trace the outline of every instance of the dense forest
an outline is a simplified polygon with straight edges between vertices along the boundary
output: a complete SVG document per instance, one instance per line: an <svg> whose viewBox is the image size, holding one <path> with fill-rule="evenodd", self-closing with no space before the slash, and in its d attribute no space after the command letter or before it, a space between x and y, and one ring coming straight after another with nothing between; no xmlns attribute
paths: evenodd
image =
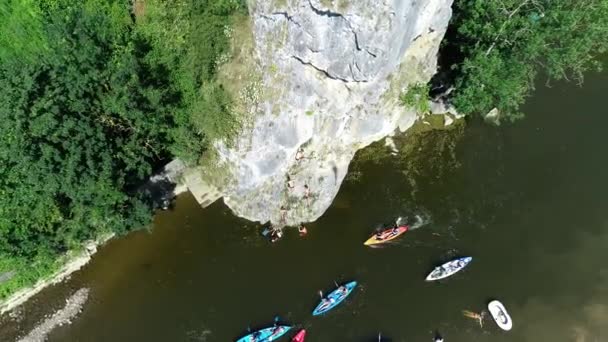
<svg viewBox="0 0 608 342"><path fill-rule="evenodd" d="M231 109L232 99L217 78L217 68L229 48L228 29L236 19L247 14L246 0L2 0L0 4L0 218L0 299L56 269L65 251L81 248L82 242L109 233L123 233L149 224L152 212L151 200L135 191L155 170L175 156L195 164L206 152L210 141L232 135L240 122ZM455 0L454 15L442 51L441 85L455 88L448 99L464 114L482 114L495 107L511 117L517 117L519 106L530 92L539 74L550 79L571 79L582 82L583 72L600 67L597 59L608 47L608 0ZM426 110L427 105L406 94L402 100ZM415 90L423 92L434 91L432 86L418 85Z"/></svg>
<svg viewBox="0 0 608 342"><path fill-rule="evenodd" d="M149 224L152 210L150 200L134 191L153 171L174 156L193 162L202 156L209 141L225 133L233 122L229 109L230 98L215 79L216 60L229 47L224 31L236 14L246 11L243 2L228 0L152 0L131 2L123 0L50 0L46 1L8 0L0 4L0 161L0 273L17 271L10 280L0 284L0 298L54 270L57 265L57 257L68 250L78 248L82 242L110 232L120 233Z"/></svg>

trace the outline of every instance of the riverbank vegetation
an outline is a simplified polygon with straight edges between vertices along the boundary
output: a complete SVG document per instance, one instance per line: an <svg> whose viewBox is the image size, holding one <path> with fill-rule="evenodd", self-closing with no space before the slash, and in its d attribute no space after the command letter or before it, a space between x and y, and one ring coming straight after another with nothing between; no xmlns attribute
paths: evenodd
<svg viewBox="0 0 608 342"><path fill-rule="evenodd" d="M608 49L608 0L455 0L453 8L454 12L441 51L442 72L435 78L435 83L455 87L449 99L462 114L485 114L496 106L503 117L514 119L522 116L519 107L534 88L539 76L546 77L547 82L562 80L582 83L586 72L600 69L601 65L599 59Z"/></svg>
<svg viewBox="0 0 608 342"><path fill-rule="evenodd" d="M57 258L70 249L80 248L82 242L110 232L121 233L147 225L151 217L151 200L135 191L155 169L175 156L194 163L203 155L210 140L229 136L237 121L230 111L231 98L216 78L216 70L229 43L226 34L234 15L246 13L244 2L234 0L180 1L156 0L83 0L50 0L46 1L8 0L0 4L0 116L0 273L7 275L0 284L0 299L50 273L58 266Z"/></svg>

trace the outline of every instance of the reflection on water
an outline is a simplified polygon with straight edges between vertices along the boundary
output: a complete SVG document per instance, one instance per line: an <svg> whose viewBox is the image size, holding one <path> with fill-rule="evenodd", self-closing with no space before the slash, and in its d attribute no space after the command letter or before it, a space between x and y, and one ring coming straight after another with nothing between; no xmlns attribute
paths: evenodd
<svg viewBox="0 0 608 342"><path fill-rule="evenodd" d="M202 211L189 194L180 197L174 211L158 213L152 233L140 232L110 243L100 251L91 264L68 281L47 290L23 307L21 319L3 319L0 329L0 340L10 340L26 331L54 307L60 307L66 295L81 286L91 287L91 300L74 324L55 330L50 337L50 341L230 341L252 329L272 323L275 316L308 329L311 341L376 341L379 332L395 341L429 341L437 330L450 342L491 341L608 341L608 251L608 195L608 158L602 150L608 118L600 101L606 89L607 75L588 80L585 88L567 87L540 90L527 106L528 119L496 129L471 121L456 149L457 167L437 168L435 158L419 164L415 187L394 162L364 166L359 180L344 184L332 208L318 221L307 225L309 234L301 239L295 231L288 231L284 240L272 245L260 236L261 226L236 218L219 202ZM320 318L309 314L318 302L318 290L332 290L333 283L355 280L361 285L343 304ZM498 299L506 306L515 324L509 333L501 331L486 314L483 326L461 314L465 310L481 313L491 299ZM375 249L362 246L375 228L392 224L399 218L417 227L392 244ZM424 277L437 265L461 255L474 255L473 263L452 277L435 283L424 282Z"/></svg>

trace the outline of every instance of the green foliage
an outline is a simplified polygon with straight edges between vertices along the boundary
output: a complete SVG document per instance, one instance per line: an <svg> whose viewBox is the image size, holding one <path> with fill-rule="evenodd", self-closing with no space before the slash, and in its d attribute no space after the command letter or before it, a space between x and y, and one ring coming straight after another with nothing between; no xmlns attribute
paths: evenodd
<svg viewBox="0 0 608 342"><path fill-rule="evenodd" d="M38 58L48 49L42 27L41 12L35 1L31 0L4 0L0 2L0 48L0 64L9 59L19 58L26 61L30 61Z"/></svg>
<svg viewBox="0 0 608 342"><path fill-rule="evenodd" d="M237 120L232 113L230 96L218 82L216 76L218 62L229 49L228 31L236 14L244 13L246 7L243 1L231 0L180 0L176 1L158 0L147 0L145 14L138 21L138 33L152 44L153 50L147 57L150 63L162 65L169 70L174 84L183 97L183 107L176 114L180 129L175 132L172 151L182 159L193 162L198 161L205 149L208 142L217 139L230 139L234 134L237 127Z"/></svg>
<svg viewBox="0 0 608 342"><path fill-rule="evenodd" d="M40 279L49 276L59 268L59 261L54 254L49 254L39 253L33 258L26 258L0 254L0 273L13 271L14 273L12 277L4 282L0 283L0 300L7 297L18 290L33 284Z"/></svg>
<svg viewBox="0 0 608 342"><path fill-rule="evenodd" d="M0 5L0 99L0 255L0 273L18 269L17 276L0 285L0 298L56 269L58 257L88 239L94 239L107 232L121 233L149 224L152 209L149 200L137 194L136 190L150 175L154 169L169 159L173 153L197 160L210 140L227 138L235 131L236 123L230 112L230 98L215 78L218 57L228 49L228 41L224 32L231 21L230 15L245 8L242 3L228 0L188 1L148 0L131 14L131 2L120 0L51 0L40 2L29 0L8 0Z"/></svg>
<svg viewBox="0 0 608 342"><path fill-rule="evenodd" d="M608 49L608 0L457 0L455 4L455 14L452 20L452 31L448 33L446 50L457 53L459 57L451 66L456 88L453 101L460 112L467 113L477 113L484 114L495 107L511 118L521 117L518 109L533 88L536 77L539 73L547 76L549 80L572 80L582 83L585 71L600 69L600 64L597 58Z"/></svg>
<svg viewBox="0 0 608 342"><path fill-rule="evenodd" d="M400 99L401 103L405 106L410 108L414 110L418 113L423 114L430 112L429 95L429 85L420 83L412 86L408 88L407 92L401 94Z"/></svg>
<svg viewBox="0 0 608 342"><path fill-rule="evenodd" d="M0 162L3 166L0 184L2 203L0 210L0 251L32 257L39 253L42 245L53 251L63 251L78 245L82 240L96 237L100 231L118 231L145 224L150 212L140 217L133 215L142 204L138 198L126 195L129 189L147 177L167 141L167 130L172 120L168 110L174 94L155 84L162 83L162 76L137 61L134 43L130 41L127 9L123 8L123 16L114 16L120 5L85 2L80 6L58 6L46 19L46 37L49 50L43 59L24 64L7 60L0 68L0 96L4 99L0 104Z"/></svg>

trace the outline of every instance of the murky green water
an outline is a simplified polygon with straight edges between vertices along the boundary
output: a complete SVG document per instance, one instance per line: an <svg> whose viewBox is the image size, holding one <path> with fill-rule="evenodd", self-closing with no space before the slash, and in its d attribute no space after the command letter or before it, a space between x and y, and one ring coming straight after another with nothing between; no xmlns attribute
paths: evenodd
<svg viewBox="0 0 608 342"><path fill-rule="evenodd" d="M448 342L493 341L608 341L608 157L605 152L608 112L603 102L608 83L608 75L589 77L584 88L558 86L551 89L540 89L525 108L528 119L494 129L479 123L470 123L455 150L460 167L436 176L437 165L423 165L415 192L405 176L390 163L365 166L361 180L344 185L330 210L318 221L309 225L309 236L300 239L294 230L274 246L259 237L259 226L236 218L220 202L202 211L188 194L180 197L174 210L157 215L152 233L140 232L110 243L97 254L91 264L66 282L45 291L23 307L20 320L4 319L0 339L9 340L25 332L53 308L62 306L65 296L81 286L91 287L90 301L72 325L53 331L50 341L231 341L253 328L271 323L275 315L309 330L309 341L374 341L379 331L392 341L430 341L434 330L440 331ZM404 236L399 242L376 250L361 245L374 228L399 216L415 221L418 214L425 224ZM343 305L321 317L312 317L310 313L318 301L318 290L331 290L334 283L353 279L362 284ZM492 298L498 298L507 306L514 321L514 330L505 334L488 318L483 327L462 315L461 310L481 311ZM442 283L427 283L422 280L434 265L459 255L470 255L475 258L468 269Z"/></svg>

